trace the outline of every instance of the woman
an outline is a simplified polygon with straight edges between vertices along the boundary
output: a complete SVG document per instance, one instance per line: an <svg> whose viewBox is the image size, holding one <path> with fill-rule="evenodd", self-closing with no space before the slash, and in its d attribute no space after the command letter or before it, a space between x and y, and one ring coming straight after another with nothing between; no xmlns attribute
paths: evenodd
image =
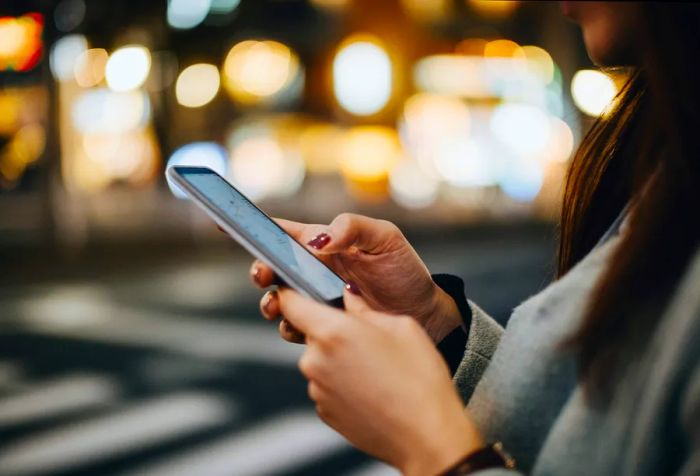
<svg viewBox="0 0 700 476"><path fill-rule="evenodd" d="M262 314L270 320L283 316L279 330L286 340L308 343L298 366L309 381L308 391L321 418L361 449L393 465L408 475L459 474L583 474L700 475L700 118L700 8L694 4L564 2L564 12L581 25L589 56L600 66L631 66L633 73L610 114L592 127L572 163L566 186L562 216L557 281L516 308L505 331L465 297L461 281L447 276L433 277L394 224L361 216L343 214L327 226L282 222L283 226L350 282L345 297L346 311L334 310L287 289L267 293L261 302ZM446 347L465 341L453 380L434 344ZM252 268L253 279L261 288L273 283L272 270L257 261Z"/></svg>

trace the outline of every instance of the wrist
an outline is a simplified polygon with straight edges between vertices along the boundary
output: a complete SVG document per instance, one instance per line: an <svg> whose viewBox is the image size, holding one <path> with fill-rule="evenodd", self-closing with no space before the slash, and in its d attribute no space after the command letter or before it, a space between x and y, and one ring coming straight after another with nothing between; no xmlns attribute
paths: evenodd
<svg viewBox="0 0 700 476"><path fill-rule="evenodd" d="M460 418L454 419L444 426L439 434L433 434L431 438L416 445L413 450L405 459L404 463L399 468L402 474L406 476L413 476L438 475L454 465L466 456L483 448L484 444L480 436L474 432L464 416Z"/></svg>
<svg viewBox="0 0 700 476"><path fill-rule="evenodd" d="M455 329L463 324L460 312L453 298L449 295L441 288L435 284L434 286L431 310L423 320L422 324L424 328L433 341L437 344Z"/></svg>

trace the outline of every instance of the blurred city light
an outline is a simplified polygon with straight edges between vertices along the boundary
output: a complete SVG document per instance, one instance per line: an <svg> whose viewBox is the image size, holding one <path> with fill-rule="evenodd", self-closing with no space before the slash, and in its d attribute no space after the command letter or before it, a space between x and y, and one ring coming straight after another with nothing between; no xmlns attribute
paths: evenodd
<svg viewBox="0 0 700 476"><path fill-rule="evenodd" d="M492 115L490 125L493 135L505 145L514 153L520 157L533 158L543 153L548 144L550 137L550 118L543 111L536 107L524 104L506 103L497 106Z"/></svg>
<svg viewBox="0 0 700 476"><path fill-rule="evenodd" d="M226 177L227 173L228 155L224 147L214 142L195 142L183 146L176 150L170 157L167 162L167 168L175 166L187 166L206 167L213 170L221 176ZM167 182L171 191L176 197L186 199L187 195L174 183L170 179L166 173Z"/></svg>
<svg viewBox="0 0 700 476"><path fill-rule="evenodd" d="M404 160L391 170L389 177L390 190L393 200L401 206L411 209L417 209L426 207L434 203L437 198L439 187L439 182L435 179L425 174L424 169L417 162L409 160Z"/></svg>
<svg viewBox="0 0 700 476"><path fill-rule="evenodd" d="M55 24L58 30L65 33L72 31L82 23L85 17L86 11L86 6L84 0L61 0L56 6L54 13L54 18Z"/></svg>
<svg viewBox="0 0 700 476"><path fill-rule="evenodd" d="M167 21L170 26L177 29L191 29L203 22L209 12L212 5L212 0L168 0L167 11Z"/></svg>
<svg viewBox="0 0 700 476"><path fill-rule="evenodd" d="M526 56L522 48L514 41L505 39L497 39L499 40L494 40L487 43L484 48L484 57L503 58L510 58L525 59Z"/></svg>
<svg viewBox="0 0 700 476"><path fill-rule="evenodd" d="M434 158L444 143L460 138L468 138L470 131L470 113L466 104L459 99L450 97L424 93L420 93L409 98L404 105L403 115L399 127L401 134L401 138L408 152L413 158L417 159L424 169L424 173L434 171Z"/></svg>
<svg viewBox="0 0 700 476"><path fill-rule="evenodd" d="M555 66L551 57L547 51L537 46L528 45L522 47L521 50L528 62L528 67L538 78L543 84L548 84L552 82L554 78Z"/></svg>
<svg viewBox="0 0 700 476"><path fill-rule="evenodd" d="M561 119L554 117L550 119L550 139L543 157L546 162L562 163L567 161L570 157L574 149L574 136L570 126Z"/></svg>
<svg viewBox="0 0 700 476"><path fill-rule="evenodd" d="M518 8L520 1L492 0L466 0L466 3L477 13L485 17L499 19L510 16Z"/></svg>
<svg viewBox="0 0 700 476"><path fill-rule="evenodd" d="M394 129L381 126L359 126L348 129L343 135L337 153L340 159L341 171L348 180L356 182L377 182L386 180L391 170L399 161L401 157L401 148L397 133Z"/></svg>
<svg viewBox="0 0 700 476"><path fill-rule="evenodd" d="M177 78L176 87L176 96L178 103L186 107L194 108L204 106L214 99L219 89L220 83L220 76L217 66L202 63L189 66L183 70Z"/></svg>
<svg viewBox="0 0 700 476"><path fill-rule="evenodd" d="M253 200L259 200L270 197L287 197L297 192L303 183L305 173L304 164L300 156L285 148L272 131L264 127L253 126L252 128L245 128L235 132L231 140L231 171L229 176L234 184L244 193Z"/></svg>
<svg viewBox="0 0 700 476"><path fill-rule="evenodd" d="M363 116L372 115L382 110L391 98L393 77L391 60L377 39L364 35L357 35L349 38L342 43L333 61L333 84L335 96L341 107L353 114Z"/></svg>
<svg viewBox="0 0 700 476"><path fill-rule="evenodd" d="M141 86L146 80L150 71L151 63L151 58L149 50L143 46L135 45L130 45L118 49L112 53L107 62L105 73L107 84L113 91L121 92L133 90Z"/></svg>
<svg viewBox="0 0 700 476"><path fill-rule="evenodd" d="M456 137L451 140L442 144L434 157L436 168L443 180L452 185L459 187L483 187L496 184L497 180L492 157L490 157L482 142L464 137Z"/></svg>
<svg viewBox="0 0 700 476"><path fill-rule="evenodd" d="M419 60L414 67L414 82L422 91L440 94L470 98L484 98L492 96L490 84L484 77L484 62L482 58L453 55L434 55Z"/></svg>
<svg viewBox="0 0 700 476"><path fill-rule="evenodd" d="M35 67L41 58L42 48L43 16L38 13L29 13L20 17L0 17L0 70L27 71Z"/></svg>
<svg viewBox="0 0 700 476"><path fill-rule="evenodd" d="M573 77L571 85L571 91L574 102L579 109L588 115L596 117L603 115L611 104L617 92L617 88L611 77L601 71L593 70L579 70Z"/></svg>
<svg viewBox="0 0 700 476"><path fill-rule="evenodd" d="M88 48L88 44L87 39L82 35L74 34L65 36L58 40L53 47L50 56L50 67L54 78L58 81L71 81L74 77L74 68L77 60Z"/></svg>
<svg viewBox="0 0 700 476"><path fill-rule="evenodd" d="M307 168L310 173L315 174L330 174L339 172L339 166L336 154L336 149L341 140L343 132L341 128L333 124L323 123L309 125L301 133L299 139L299 147Z"/></svg>
<svg viewBox="0 0 700 476"><path fill-rule="evenodd" d="M504 193L512 199L523 202L528 202L533 200L538 194L543 185L544 175L544 171L542 166L538 161L520 159L506 165L505 171L499 179L499 184Z"/></svg>
<svg viewBox="0 0 700 476"><path fill-rule="evenodd" d="M127 132L145 126L150 119L150 102L147 94L138 91L120 92L115 92L105 88L99 88L86 91L73 103L72 114L72 121L75 128L82 133L92 133L107 132L114 133Z"/></svg>
<svg viewBox="0 0 700 476"><path fill-rule="evenodd" d="M76 60L74 66L74 74L76 83L80 86L86 88L97 86L105 79L105 70L108 59L108 53L103 48L93 48L82 53Z"/></svg>
<svg viewBox="0 0 700 476"><path fill-rule="evenodd" d="M223 71L224 86L226 90L234 100L242 104L252 105L272 100L290 86L300 73L299 58L287 46L275 41L268 40L262 41L248 40L237 44L230 50L224 62Z"/></svg>

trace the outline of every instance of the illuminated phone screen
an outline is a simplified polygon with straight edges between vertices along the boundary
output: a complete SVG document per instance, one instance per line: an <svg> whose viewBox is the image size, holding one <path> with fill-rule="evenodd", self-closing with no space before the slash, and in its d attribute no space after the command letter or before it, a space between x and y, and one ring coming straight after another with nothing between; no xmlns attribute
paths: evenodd
<svg viewBox="0 0 700 476"><path fill-rule="evenodd" d="M201 168L176 167L177 173L187 182L196 189L224 216L231 222L237 224L234 228L266 255L274 257L278 264L282 266L285 272L315 291L325 301L335 300L342 296L345 282L329 268L289 235L270 218L220 176L209 169Z"/></svg>

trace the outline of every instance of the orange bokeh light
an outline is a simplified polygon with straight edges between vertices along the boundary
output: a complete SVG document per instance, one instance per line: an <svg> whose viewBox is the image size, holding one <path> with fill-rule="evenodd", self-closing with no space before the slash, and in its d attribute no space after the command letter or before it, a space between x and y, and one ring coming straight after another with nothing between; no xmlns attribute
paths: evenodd
<svg viewBox="0 0 700 476"><path fill-rule="evenodd" d="M0 17L0 70L21 71L28 71L35 67L41 59L43 46L42 37L44 22L43 16L39 13L28 13L19 17Z"/></svg>

